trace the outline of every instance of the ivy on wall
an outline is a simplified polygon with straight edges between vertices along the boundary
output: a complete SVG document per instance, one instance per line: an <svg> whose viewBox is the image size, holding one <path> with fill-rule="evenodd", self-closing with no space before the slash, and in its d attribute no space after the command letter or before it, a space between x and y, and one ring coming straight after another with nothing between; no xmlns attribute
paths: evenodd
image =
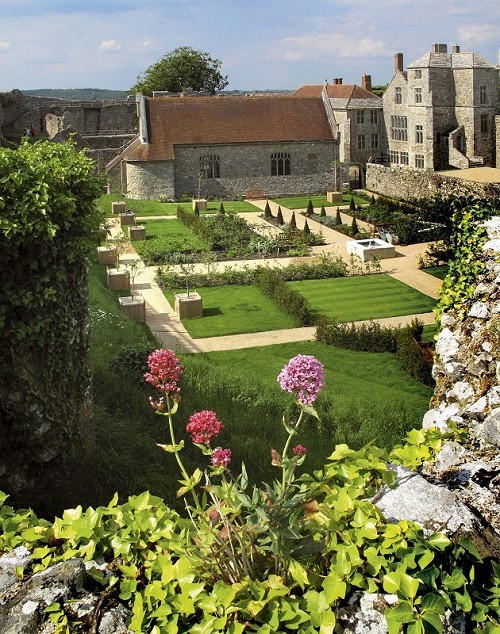
<svg viewBox="0 0 500 634"><path fill-rule="evenodd" d="M102 190L102 177L97 174L92 159L76 150L73 143L23 142L17 151L0 147L0 325L0 340L2 360L0 367L0 431L5 448L0 457L0 482L13 493L27 488L40 475L42 466L71 451L71 447L81 442L83 412L88 401L90 378L88 366L89 333L87 264L91 246L95 245L101 218L94 202Z"/></svg>

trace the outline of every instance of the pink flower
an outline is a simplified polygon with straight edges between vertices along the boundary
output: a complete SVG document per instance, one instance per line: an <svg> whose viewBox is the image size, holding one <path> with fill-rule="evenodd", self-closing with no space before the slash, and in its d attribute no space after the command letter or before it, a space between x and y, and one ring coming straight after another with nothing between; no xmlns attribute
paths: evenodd
<svg viewBox="0 0 500 634"><path fill-rule="evenodd" d="M307 448L300 444L297 444L293 449L293 454L299 457L305 456L307 452Z"/></svg>
<svg viewBox="0 0 500 634"><path fill-rule="evenodd" d="M186 426L186 430L191 436L192 443L209 445L211 437L219 434L223 427L223 424L218 420L215 412L207 410L202 411L191 415L188 425Z"/></svg>
<svg viewBox="0 0 500 634"><path fill-rule="evenodd" d="M287 365L283 368L277 378L280 385L283 390L294 394L299 402L305 405L311 405L316 399L318 394L324 386L324 366L313 356L299 354L290 360Z"/></svg>
<svg viewBox="0 0 500 634"><path fill-rule="evenodd" d="M167 393L176 393L180 392L180 388L177 384L183 370L178 358L172 350L162 349L157 349L149 355L147 362L150 371L144 375L145 380L159 391Z"/></svg>
<svg viewBox="0 0 500 634"><path fill-rule="evenodd" d="M230 465L232 455L230 449L216 448L213 452L211 460L211 465L217 467L221 466L226 467Z"/></svg>

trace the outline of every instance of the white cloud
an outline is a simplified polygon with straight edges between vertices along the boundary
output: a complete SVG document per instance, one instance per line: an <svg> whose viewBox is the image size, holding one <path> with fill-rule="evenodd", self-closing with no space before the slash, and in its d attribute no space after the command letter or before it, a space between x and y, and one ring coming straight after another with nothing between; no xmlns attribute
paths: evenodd
<svg viewBox="0 0 500 634"><path fill-rule="evenodd" d="M122 44L118 41L114 39L109 39L111 40L106 40L102 41L98 48L99 48L100 51L109 52L116 52L121 50L122 48Z"/></svg>
<svg viewBox="0 0 500 634"><path fill-rule="evenodd" d="M3 41L0 40L0 53L4 52L5 51L10 50L11 46L9 42Z"/></svg>
<svg viewBox="0 0 500 634"><path fill-rule="evenodd" d="M329 59L333 57L342 58L356 58L380 55L387 55L388 51L382 41L369 38L357 38L339 33L325 33L317 35L295 36L285 38L277 43L274 56L293 61L308 59L318 61Z"/></svg>
<svg viewBox="0 0 500 634"><path fill-rule="evenodd" d="M493 38L497 37L497 33L498 31L495 25L491 24L471 24L459 28L458 31L459 38L465 42L477 43L484 42Z"/></svg>

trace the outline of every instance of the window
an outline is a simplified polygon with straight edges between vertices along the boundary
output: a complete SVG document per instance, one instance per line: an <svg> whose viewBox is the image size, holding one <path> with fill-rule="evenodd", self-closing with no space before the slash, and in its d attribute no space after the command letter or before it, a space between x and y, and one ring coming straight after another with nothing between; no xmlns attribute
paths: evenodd
<svg viewBox="0 0 500 634"><path fill-rule="evenodd" d="M483 105L487 103L487 91L486 86L480 86L479 89L479 100L480 104L484 104Z"/></svg>
<svg viewBox="0 0 500 634"><path fill-rule="evenodd" d="M414 95L415 93L415 103L422 103L422 90L420 87L416 87L415 90Z"/></svg>
<svg viewBox="0 0 500 634"><path fill-rule="evenodd" d="M399 153L398 151L390 150L389 153L389 160L391 164L399 164Z"/></svg>
<svg viewBox="0 0 500 634"><path fill-rule="evenodd" d="M378 124L378 110L371 109L373 110L370 111L370 122L373 124Z"/></svg>
<svg viewBox="0 0 500 634"><path fill-rule="evenodd" d="M356 116L357 120L357 124L364 124L364 110L357 110Z"/></svg>
<svg viewBox="0 0 500 634"><path fill-rule="evenodd" d="M418 168L424 168L424 155L418 154L416 154L415 157L415 167Z"/></svg>
<svg viewBox="0 0 500 634"><path fill-rule="evenodd" d="M400 140L407 141L407 117L403 116L391 116L391 140Z"/></svg>
<svg viewBox="0 0 500 634"><path fill-rule="evenodd" d="M481 133L488 133L489 126L488 125L488 115L486 114L481 114L480 117L480 129Z"/></svg>
<svg viewBox="0 0 500 634"><path fill-rule="evenodd" d="M377 134L371 134L371 148L374 149L378 149L379 147L379 135Z"/></svg>
<svg viewBox="0 0 500 634"><path fill-rule="evenodd" d="M202 178L209 179L220 178L220 158L218 155L208 154L200 157L199 166L200 177Z"/></svg>
<svg viewBox="0 0 500 634"><path fill-rule="evenodd" d="M421 125L416 125L415 128L415 142L420 144L423 143L424 139L423 134L423 126Z"/></svg>
<svg viewBox="0 0 500 634"><path fill-rule="evenodd" d="M414 71L414 75L415 79L421 79L422 75L422 73L421 69L418 69Z"/></svg>
<svg viewBox="0 0 500 634"><path fill-rule="evenodd" d="M365 149L365 135L358 135L357 140L357 145L358 149Z"/></svg>
<svg viewBox="0 0 500 634"><path fill-rule="evenodd" d="M400 163L404 165L409 165L409 157L408 152L403 152L403 150L400 154Z"/></svg>
<svg viewBox="0 0 500 634"><path fill-rule="evenodd" d="M290 175L290 154L283 152L280 152L271 154L271 176L277 176Z"/></svg>
<svg viewBox="0 0 500 634"><path fill-rule="evenodd" d="M395 90L395 103L397 104L401 104L402 102L402 88L400 87L396 87Z"/></svg>

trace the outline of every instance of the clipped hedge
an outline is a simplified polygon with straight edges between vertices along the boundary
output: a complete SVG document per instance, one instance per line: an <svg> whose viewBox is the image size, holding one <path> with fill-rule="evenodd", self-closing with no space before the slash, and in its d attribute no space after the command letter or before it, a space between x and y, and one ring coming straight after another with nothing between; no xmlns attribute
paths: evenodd
<svg viewBox="0 0 500 634"><path fill-rule="evenodd" d="M283 309L294 318L302 326L310 325L314 322L311 310L307 301L302 295L288 286L285 280L279 271L270 269L262 269L257 274L255 278L255 283L266 295L272 299Z"/></svg>

